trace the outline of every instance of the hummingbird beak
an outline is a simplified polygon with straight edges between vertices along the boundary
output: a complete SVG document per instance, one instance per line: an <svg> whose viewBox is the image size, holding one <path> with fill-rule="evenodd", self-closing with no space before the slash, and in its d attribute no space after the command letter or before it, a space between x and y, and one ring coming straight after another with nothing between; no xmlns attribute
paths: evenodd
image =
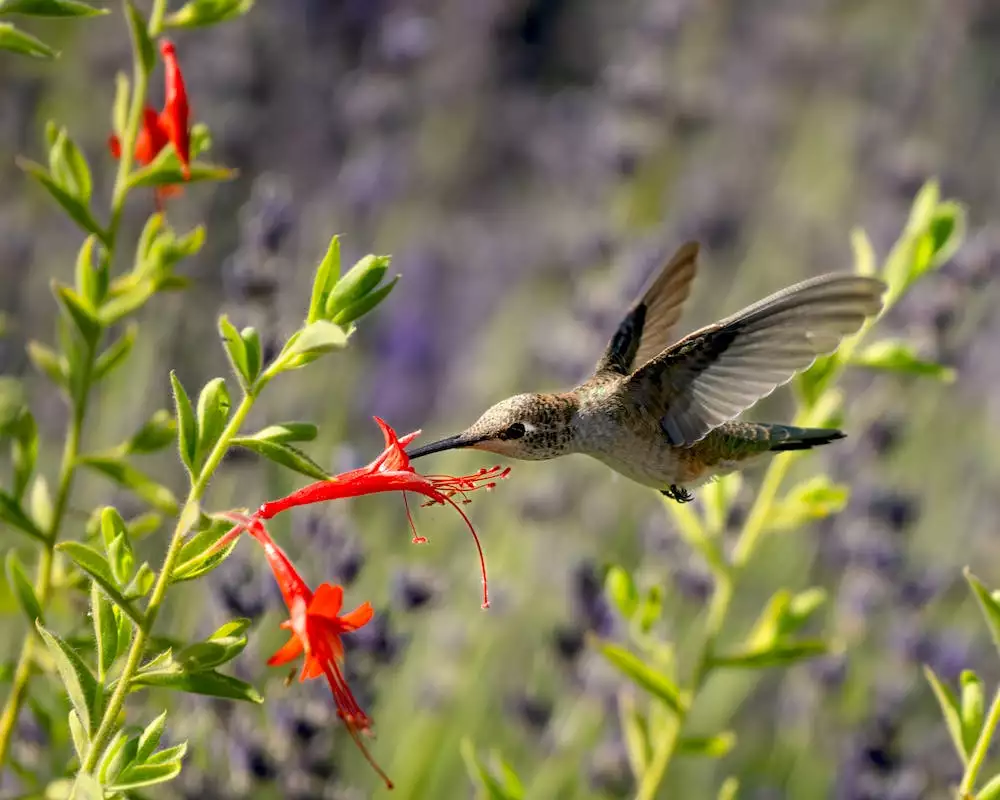
<svg viewBox="0 0 1000 800"><path fill-rule="evenodd" d="M457 434L417 448L409 451L407 454L410 459L454 449L458 449L472 446L482 440L480 437L473 437L466 434Z"/></svg>

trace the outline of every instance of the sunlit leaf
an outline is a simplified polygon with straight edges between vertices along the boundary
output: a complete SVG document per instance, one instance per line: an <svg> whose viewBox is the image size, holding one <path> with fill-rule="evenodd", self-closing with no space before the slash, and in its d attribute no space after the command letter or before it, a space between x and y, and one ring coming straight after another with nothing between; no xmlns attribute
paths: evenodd
<svg viewBox="0 0 1000 800"><path fill-rule="evenodd" d="M326 480L330 478L329 474L319 465L303 452L289 445L269 440L261 440L249 437L234 437L231 441L232 445L251 450L274 462L317 480Z"/></svg>
<svg viewBox="0 0 1000 800"><path fill-rule="evenodd" d="M364 316L373 310L387 298L401 277L397 275L392 280L361 298L352 302L340 310L332 319L334 323L343 326Z"/></svg>
<svg viewBox="0 0 1000 800"><path fill-rule="evenodd" d="M127 601L116 584L110 565L105 557L95 549L81 542L68 541L57 544L56 549L68 556L72 561L91 577L94 582L98 584L108 598L137 624L141 625L143 621L142 615L133 608L131 603Z"/></svg>
<svg viewBox="0 0 1000 800"><path fill-rule="evenodd" d="M69 366L65 358L47 346L37 341L29 341L26 347L29 358L34 366L60 388L68 389Z"/></svg>
<svg viewBox="0 0 1000 800"><path fill-rule="evenodd" d="M130 681L130 691L145 686L154 686L203 695L250 702L259 704L263 702L263 698L253 686L233 677L209 670L188 673L175 663L171 668L157 670L152 672L141 671Z"/></svg>
<svg viewBox="0 0 1000 800"><path fill-rule="evenodd" d="M133 322L128 324L123 333L106 349L97 357L93 373L95 381L99 381L103 379L126 360L133 348L138 331L138 325Z"/></svg>
<svg viewBox="0 0 1000 800"><path fill-rule="evenodd" d="M18 502L8 494L0 489L0 521L20 531L41 542L46 542L46 536L23 510Z"/></svg>
<svg viewBox="0 0 1000 800"><path fill-rule="evenodd" d="M988 626L995 645L1000 651L1000 604L976 576L966 566L963 573L975 596Z"/></svg>
<svg viewBox="0 0 1000 800"><path fill-rule="evenodd" d="M374 290L386 273L391 260L390 256L378 256L370 254L361 259L336 282L327 296L325 304L325 317L332 320L341 312Z"/></svg>
<svg viewBox="0 0 1000 800"><path fill-rule="evenodd" d="M0 23L0 50L6 50L42 59L52 59L57 57L58 53L40 40L15 27L10 23Z"/></svg>
<svg viewBox="0 0 1000 800"><path fill-rule="evenodd" d="M256 371L252 371L248 356L246 343L235 327L226 316L222 315L219 319L219 333L231 365L244 390L248 390L256 379L259 368L259 363Z"/></svg>
<svg viewBox="0 0 1000 800"><path fill-rule="evenodd" d="M245 438L261 441L268 441L281 443L313 441L318 434L318 429L315 424L303 422L283 422L271 425Z"/></svg>
<svg viewBox="0 0 1000 800"><path fill-rule="evenodd" d="M78 225L87 231L94 234L103 242L107 242L107 234L94 218L86 204L59 185L41 164L19 157L15 161L19 167L44 187ZM2 47L4 23L0 23L0 49Z"/></svg>
<svg viewBox="0 0 1000 800"><path fill-rule="evenodd" d="M792 488L785 497L775 503L770 511L767 524L769 529L780 531L795 530L810 522L828 517L841 511L845 508L850 496L850 488L843 484L835 484L824 474L807 480Z"/></svg>
<svg viewBox="0 0 1000 800"><path fill-rule="evenodd" d="M20 607L24 612L30 624L34 625L36 620L44 624L44 614L33 587L15 550L11 549L8 553L5 562L5 568L8 584L12 589Z"/></svg>
<svg viewBox="0 0 1000 800"><path fill-rule="evenodd" d="M167 16L164 22L167 27L190 28L212 25L244 15L254 6L254 0L191 0L175 12Z"/></svg>
<svg viewBox="0 0 1000 800"><path fill-rule="evenodd" d="M75 710L71 709L68 716L68 723L71 736L78 759L82 762L86 754L90 741L89 736Z"/></svg>
<svg viewBox="0 0 1000 800"><path fill-rule="evenodd" d="M490 800L522 800L523 794L509 791L480 761L470 740L464 737L460 745L460 749L468 774L485 793Z"/></svg>
<svg viewBox="0 0 1000 800"><path fill-rule="evenodd" d="M717 667L740 668L759 668L789 664L823 655L829 652L829 647L826 642L815 640L805 640L796 642L784 643L780 642L763 648L741 650L714 655L711 663Z"/></svg>
<svg viewBox="0 0 1000 800"><path fill-rule="evenodd" d="M946 383L954 382L956 375L955 370L946 366L922 359L917 356L912 345L902 340L883 340L870 345L852 358L852 363L858 366L918 376L930 377Z"/></svg>
<svg viewBox="0 0 1000 800"><path fill-rule="evenodd" d="M84 298L79 295L70 287L53 280L51 285L53 293L63 310L79 332L85 341L92 343L97 341L102 329L102 325L97 313Z"/></svg>
<svg viewBox="0 0 1000 800"><path fill-rule="evenodd" d="M326 253L319 265L314 278L308 315L306 321L308 325L324 318L326 301L330 292L339 279L341 271L341 253L339 236L334 235L331 240Z"/></svg>
<svg viewBox="0 0 1000 800"><path fill-rule="evenodd" d="M239 539L235 539L219 550L212 550L215 544L228 530L231 524L217 522L197 533L184 543L178 556L177 563L171 576L171 580L176 582L194 579L218 567L233 551Z"/></svg>
<svg viewBox="0 0 1000 800"><path fill-rule="evenodd" d="M199 439L198 444L198 461L210 452L218 440L225 427L231 408L231 399L223 378L216 378L206 384L199 396L197 407L197 423Z"/></svg>
<svg viewBox="0 0 1000 800"><path fill-rule="evenodd" d="M639 686L663 702L676 713L683 713L685 702L672 679L644 662L636 656L620 646L605 642L597 642L598 649L607 660L623 674Z"/></svg>
<svg viewBox="0 0 1000 800"><path fill-rule="evenodd" d="M165 728L167 713L168 712L164 711L146 726L139 738L135 760L138 763L144 763L149 756L154 752L159 743Z"/></svg>
<svg viewBox="0 0 1000 800"><path fill-rule="evenodd" d="M685 737L680 740L678 747L679 752L689 755L713 758L721 758L728 754L736 744L736 735L731 730L709 737Z"/></svg>
<svg viewBox="0 0 1000 800"><path fill-rule="evenodd" d="M605 578L605 589L608 595L617 608L620 614L626 619L631 619L638 608L639 602L639 593L632 577L625 569L616 565L609 569Z"/></svg>
<svg viewBox="0 0 1000 800"><path fill-rule="evenodd" d="M154 45L148 33L147 22L141 11L138 10L131 0L126 0L126 14L136 62L141 65L144 72L148 75L154 69L156 57Z"/></svg>
<svg viewBox="0 0 1000 800"><path fill-rule="evenodd" d="M48 17L84 17L102 15L109 13L108 9L99 9L77 0L0 0L0 14L9 14L14 13L33 16Z"/></svg>
<svg viewBox="0 0 1000 800"><path fill-rule="evenodd" d="M91 730L91 720L99 715L98 703L99 687L95 677L79 655L68 643L45 628L40 622L36 622L36 627L44 640L55 663L67 695L85 730Z"/></svg>
<svg viewBox="0 0 1000 800"><path fill-rule="evenodd" d="M960 709L964 748L966 752L971 753L974 749L983 727L985 704L983 681L972 670L964 670L960 677L961 694L960 699Z"/></svg>
<svg viewBox="0 0 1000 800"><path fill-rule="evenodd" d="M169 781L176 777L181 772L181 763L179 759L171 762L148 764L141 764L137 763L130 765L107 787L110 792L124 792Z"/></svg>
<svg viewBox="0 0 1000 800"><path fill-rule="evenodd" d="M198 432L197 421L189 398L175 372L171 370L170 377L173 390L178 427L178 438L180 455L190 474L195 476L195 462L198 444Z"/></svg>
<svg viewBox="0 0 1000 800"><path fill-rule="evenodd" d="M92 585L91 596L91 612L95 636L95 644L97 652L97 661L101 672L106 674L113 664L117 656L117 637L118 627L109 600L103 595L95 581Z"/></svg>
<svg viewBox="0 0 1000 800"><path fill-rule="evenodd" d="M280 360L283 369L292 369L307 364L324 354L344 347L347 342L347 335L339 326L324 320L320 320L305 327L290 338Z"/></svg>
<svg viewBox="0 0 1000 800"><path fill-rule="evenodd" d="M121 486L130 490L159 510L170 515L176 514L178 506L176 498L168 488L159 484L149 477L117 456L107 455L92 455L79 458L79 463L104 475Z"/></svg>
<svg viewBox="0 0 1000 800"><path fill-rule="evenodd" d="M961 711L958 700L953 691L938 679L934 672L929 667L923 666L923 672L937 700L956 751L963 763L967 763L969 752L965 747Z"/></svg>

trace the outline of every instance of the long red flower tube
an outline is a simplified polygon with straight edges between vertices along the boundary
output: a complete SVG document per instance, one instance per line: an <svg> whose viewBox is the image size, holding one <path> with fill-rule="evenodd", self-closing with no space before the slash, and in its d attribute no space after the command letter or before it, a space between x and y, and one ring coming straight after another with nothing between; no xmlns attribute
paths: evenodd
<svg viewBox="0 0 1000 800"><path fill-rule="evenodd" d="M290 615L280 626L290 631L292 637L267 661L272 667L284 664L305 655L300 681L325 676L330 687L339 716L353 740L369 763L391 790L393 783L365 747L361 734L369 732L372 724L367 714L361 709L348 684L340 667L344 659L344 651L340 636L360 629L372 619L373 609L367 602L347 614L340 614L343 602L343 587L323 582L314 594L282 549L274 543L259 519L237 514L226 514L226 518L235 523L239 531L246 531L261 544Z"/></svg>
<svg viewBox="0 0 1000 800"><path fill-rule="evenodd" d="M295 507L333 500L391 491L413 492L428 498L425 505L449 504L459 513L471 533L477 549L482 576L483 592L482 608L489 608L488 584L485 558L479 538L469 518L454 499L457 494L464 504L470 502L467 494L480 489L490 490L495 487L496 481L507 477L511 469L497 466L482 469L474 474L465 476L421 475L413 469L404 448L418 436L419 430L400 437L382 418L374 417L382 430L385 440L385 450L367 466L337 475L328 480L318 481L279 499L263 503L248 519L259 522L271 519L283 512ZM219 540L215 547L219 550L245 530L239 525ZM413 543L423 543L427 540L417 534L407 505L407 516L414 534Z"/></svg>

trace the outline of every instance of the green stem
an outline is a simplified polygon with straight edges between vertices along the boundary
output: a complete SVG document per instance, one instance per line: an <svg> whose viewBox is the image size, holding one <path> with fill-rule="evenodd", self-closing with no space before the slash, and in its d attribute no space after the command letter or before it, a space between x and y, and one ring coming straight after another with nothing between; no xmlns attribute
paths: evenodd
<svg viewBox="0 0 1000 800"><path fill-rule="evenodd" d="M973 795L976 780L985 760L994 733L1000 721L1000 688L994 697L989 713L973 751L971 755L959 788L959 794L964 797Z"/></svg>
<svg viewBox="0 0 1000 800"><path fill-rule="evenodd" d="M703 688L713 669L712 662L716 641L725 625L737 581L743 569L749 561L767 529L767 522L783 482L797 454L787 453L775 457L769 465L750 512L734 548L730 570L722 570L710 560L716 580L710 605L706 616L705 633L695 658L695 666L687 692L688 702L654 750L647 769L641 778L636 800L653 800L668 770L677 749L690 708ZM826 387L835 384L859 344L876 320L870 318L859 332L842 343L836 365L826 379ZM797 413L794 425L808 427L820 424L821 420L816 419L821 404L817 403ZM682 528L690 528L690 520L682 516ZM994 710L1000 716L1000 710L995 702Z"/></svg>
<svg viewBox="0 0 1000 800"><path fill-rule="evenodd" d="M137 630L126 659L124 667L81 764L80 773L90 773L95 767L102 753L115 731L118 719L131 683L140 665L145 648L161 606L187 530L185 521L189 516L188 511L199 502L228 448L230 442L238 433L256 398L256 393L249 393L243 398L207 459L189 492L173 534L161 569L154 585L142 627Z"/></svg>
<svg viewBox="0 0 1000 800"><path fill-rule="evenodd" d="M96 345L90 345L85 350L81 375L79 396L73 399L73 410L64 445L51 523L40 555L36 573L35 590L41 609L45 610L50 598L55 547L59 539L61 527L71 495L90 392L93 369L96 358ZM0 717L0 766L5 762L11 739L28 687L37 638L29 629L24 639L16 666L11 689Z"/></svg>

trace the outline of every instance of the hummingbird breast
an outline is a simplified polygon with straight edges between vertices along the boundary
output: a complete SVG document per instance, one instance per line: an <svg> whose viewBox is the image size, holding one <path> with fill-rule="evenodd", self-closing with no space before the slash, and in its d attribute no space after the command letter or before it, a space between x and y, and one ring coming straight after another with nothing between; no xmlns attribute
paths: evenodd
<svg viewBox="0 0 1000 800"><path fill-rule="evenodd" d="M664 489L671 485L694 486L707 480L719 471L726 471L726 465L717 465L720 469L712 469L701 456L700 447L680 448L670 446L656 421L651 416L631 407L610 387L582 397L575 422L578 451L590 455L631 480L658 489Z"/></svg>

